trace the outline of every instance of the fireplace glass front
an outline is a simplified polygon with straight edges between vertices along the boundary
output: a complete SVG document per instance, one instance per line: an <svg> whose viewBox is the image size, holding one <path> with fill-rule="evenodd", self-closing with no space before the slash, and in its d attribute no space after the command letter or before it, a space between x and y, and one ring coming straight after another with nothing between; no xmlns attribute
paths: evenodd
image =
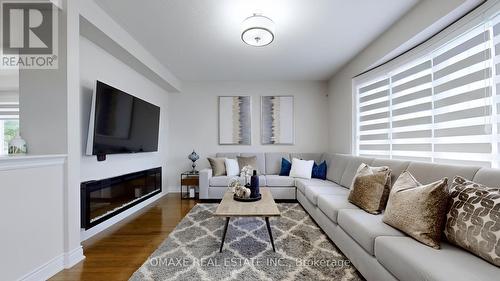
<svg viewBox="0 0 500 281"><path fill-rule="evenodd" d="M127 209L152 196L161 192L161 168L147 170L133 173L117 177L96 181L91 181L82 183L81 192L82 190L82 228L88 229L109 218Z"/></svg>

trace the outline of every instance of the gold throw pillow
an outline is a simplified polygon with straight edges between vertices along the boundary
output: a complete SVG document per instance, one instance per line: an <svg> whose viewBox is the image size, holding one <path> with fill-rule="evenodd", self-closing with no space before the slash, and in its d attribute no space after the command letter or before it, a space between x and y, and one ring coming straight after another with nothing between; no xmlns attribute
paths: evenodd
<svg viewBox="0 0 500 281"><path fill-rule="evenodd" d="M258 170L257 161L257 160L256 156L242 157L244 156L237 156L237 159L240 170L241 169L246 166L251 166L253 170L256 170L258 175L259 174L260 174Z"/></svg>
<svg viewBox="0 0 500 281"><path fill-rule="evenodd" d="M351 186L351 190L348 199L351 203L372 214L380 214L385 207L391 186L391 170L387 167L371 167L363 163L362 163L358 169Z"/></svg>
<svg viewBox="0 0 500 281"><path fill-rule="evenodd" d="M440 240L444 225L449 199L449 194L447 188L447 178L425 185L420 184L408 171L404 171L397 179L390 193L389 198L383 220L386 223L404 232L418 241L436 249L440 249Z"/></svg>
<svg viewBox="0 0 500 281"><path fill-rule="evenodd" d="M208 157L210 158L207 158L210 164L212 171L212 175L215 176L222 176L226 175L225 158L214 158Z"/></svg>
<svg viewBox="0 0 500 281"><path fill-rule="evenodd" d="M447 214L447 219L445 229L446 238L452 243L459 246L493 264L500 267L500 187L491 188L468 180L458 176L454 178L450 189L451 201L450 208Z"/></svg>

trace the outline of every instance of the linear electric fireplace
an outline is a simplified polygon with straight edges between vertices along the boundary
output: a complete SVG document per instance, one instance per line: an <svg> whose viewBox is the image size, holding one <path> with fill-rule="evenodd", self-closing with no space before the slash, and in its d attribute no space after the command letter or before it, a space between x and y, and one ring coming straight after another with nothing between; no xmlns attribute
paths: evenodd
<svg viewBox="0 0 500 281"><path fill-rule="evenodd" d="M161 167L151 169L106 179L95 181L89 181L81 183L81 228L88 229L108 219L133 206L161 192L161 179L162 175Z"/></svg>

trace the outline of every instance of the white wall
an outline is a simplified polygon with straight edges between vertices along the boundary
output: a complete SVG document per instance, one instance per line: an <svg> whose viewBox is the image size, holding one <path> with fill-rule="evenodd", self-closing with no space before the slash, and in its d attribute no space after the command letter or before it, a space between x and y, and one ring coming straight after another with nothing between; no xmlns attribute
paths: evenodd
<svg viewBox="0 0 500 281"><path fill-rule="evenodd" d="M1 235L0 244L0 272L2 280L17 280L51 261L55 261L46 269L49 270L55 264L62 262L64 234L63 227L63 216L64 168L61 160L61 164L47 166L0 170L0 185L3 199L0 205L0 231ZM55 266L56 272L63 268ZM46 276L45 272L39 276Z"/></svg>
<svg viewBox="0 0 500 281"><path fill-rule="evenodd" d="M447 18L448 21L453 21L453 17L458 18L461 14L456 12L459 6L471 5L470 1L466 0L449 0L445 1L425 0L420 2L411 10L359 54L332 77L329 83L329 110L330 152L348 153L352 153L352 78L373 66L387 55L393 53L398 50L400 46L406 45L410 41L419 41L414 39L420 37L429 32L429 27L434 25L434 28L444 27L447 23L442 19ZM426 39L421 37L419 40Z"/></svg>
<svg viewBox="0 0 500 281"><path fill-rule="evenodd" d="M303 82L293 81L271 82L260 81L256 82L201 82L183 83L183 90L180 94L174 93L169 95L169 155L168 159L169 167L168 175L170 186L178 186L180 173L190 169L191 161L186 158L193 149L201 156L197 163L200 169L209 165L205 158L218 152L279 152L283 151L296 152L324 152L328 149L327 112L327 87L326 82ZM295 99L295 145L260 145L260 96L266 95L293 95ZM252 145L218 145L218 96L236 96L239 95L247 95L252 96Z"/></svg>
<svg viewBox="0 0 500 281"><path fill-rule="evenodd" d="M166 170L167 150L167 109L168 93L157 85L135 71L128 66L105 51L86 38L81 35L80 40L81 113L81 181L96 180L161 166L165 175ZM95 156L86 156L85 151L87 140L88 126L93 88L96 80L102 81L160 107L160 131L158 152L148 153L127 154L107 155L107 160L99 163ZM164 189L168 184L164 175L163 180Z"/></svg>

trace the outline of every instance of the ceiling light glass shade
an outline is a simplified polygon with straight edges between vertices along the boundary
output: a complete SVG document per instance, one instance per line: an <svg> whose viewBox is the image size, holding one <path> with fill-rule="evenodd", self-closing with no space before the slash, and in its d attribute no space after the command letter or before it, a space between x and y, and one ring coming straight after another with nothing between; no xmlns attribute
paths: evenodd
<svg viewBox="0 0 500 281"><path fill-rule="evenodd" d="M258 14L254 14L254 15L244 20L241 27L242 32L241 37L244 42L249 45L254 46L260 47L268 45L273 42L274 38L275 26L273 21L269 18Z"/></svg>

